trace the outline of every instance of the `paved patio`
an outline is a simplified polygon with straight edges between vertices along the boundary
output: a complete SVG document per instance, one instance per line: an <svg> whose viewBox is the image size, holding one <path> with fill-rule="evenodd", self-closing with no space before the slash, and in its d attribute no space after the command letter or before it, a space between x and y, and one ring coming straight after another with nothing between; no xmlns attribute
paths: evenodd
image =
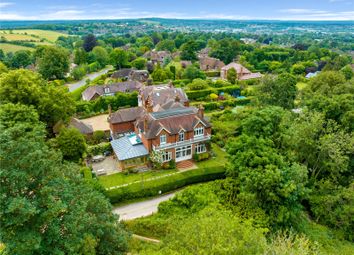
<svg viewBox="0 0 354 255"><path fill-rule="evenodd" d="M97 130L105 131L109 131L110 129L109 124L107 120L108 114L104 114L100 115L84 119L81 119L79 120L86 124L91 125L94 131L99 131Z"/></svg>
<svg viewBox="0 0 354 255"><path fill-rule="evenodd" d="M94 172L97 173L97 170L105 169L106 175L114 174L115 173L123 171L119 168L117 160L111 156L107 157L103 160L103 161L95 163L92 163L92 167Z"/></svg>

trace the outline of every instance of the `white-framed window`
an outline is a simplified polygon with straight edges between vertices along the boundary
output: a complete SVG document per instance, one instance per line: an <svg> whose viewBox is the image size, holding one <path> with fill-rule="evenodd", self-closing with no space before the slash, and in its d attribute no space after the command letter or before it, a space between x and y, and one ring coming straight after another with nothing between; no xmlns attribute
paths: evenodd
<svg viewBox="0 0 354 255"><path fill-rule="evenodd" d="M162 162L167 162L171 160L172 158L172 152L168 151L164 151L161 155L162 159Z"/></svg>
<svg viewBox="0 0 354 255"><path fill-rule="evenodd" d="M202 136L204 133L204 127L198 127L194 129L194 136Z"/></svg>
<svg viewBox="0 0 354 255"><path fill-rule="evenodd" d="M160 144L166 144L166 135L161 135L160 138Z"/></svg>
<svg viewBox="0 0 354 255"><path fill-rule="evenodd" d="M110 88L109 87L105 87L104 90L105 95L106 94L110 93Z"/></svg>
<svg viewBox="0 0 354 255"><path fill-rule="evenodd" d="M184 141L184 133L182 130L179 134L179 141Z"/></svg>
<svg viewBox="0 0 354 255"><path fill-rule="evenodd" d="M206 152L206 148L205 144L198 144L196 145L195 146L195 152L198 154Z"/></svg>

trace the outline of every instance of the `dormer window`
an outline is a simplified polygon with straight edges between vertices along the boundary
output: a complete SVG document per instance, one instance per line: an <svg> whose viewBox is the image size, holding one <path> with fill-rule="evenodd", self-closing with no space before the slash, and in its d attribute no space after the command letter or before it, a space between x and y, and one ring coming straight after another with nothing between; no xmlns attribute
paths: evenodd
<svg viewBox="0 0 354 255"><path fill-rule="evenodd" d="M110 91L109 87L105 87L104 89L104 93L107 94L111 93L110 92Z"/></svg>
<svg viewBox="0 0 354 255"><path fill-rule="evenodd" d="M160 144L166 144L166 135L161 135L160 138Z"/></svg>
<svg viewBox="0 0 354 255"><path fill-rule="evenodd" d="M204 127L198 127L194 129L194 136L200 136L204 135Z"/></svg>
<svg viewBox="0 0 354 255"><path fill-rule="evenodd" d="M182 130L179 134L179 141L184 141L184 133Z"/></svg>

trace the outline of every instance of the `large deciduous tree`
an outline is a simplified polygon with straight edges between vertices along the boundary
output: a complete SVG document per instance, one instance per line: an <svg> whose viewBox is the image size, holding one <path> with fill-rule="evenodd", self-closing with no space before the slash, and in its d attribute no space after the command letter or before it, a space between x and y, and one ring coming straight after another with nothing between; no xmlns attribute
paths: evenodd
<svg viewBox="0 0 354 255"><path fill-rule="evenodd" d="M77 129L73 128L63 128L58 135L55 140L55 143L58 147L62 153L64 159L73 161L78 162L84 155L86 151L86 142L85 138Z"/></svg>
<svg viewBox="0 0 354 255"><path fill-rule="evenodd" d="M123 254L126 250L126 234L111 211L112 209L109 203L102 194L92 188L79 174L79 170L74 164L62 164L61 155L47 147L44 138L45 134L44 127L38 120L38 116L33 108L26 106L8 104L0 106L0 208L0 242L5 245L4 254L119 254Z"/></svg>
<svg viewBox="0 0 354 255"><path fill-rule="evenodd" d="M14 70L2 75L0 78L0 101L3 103L9 102L14 104L19 103L26 105L33 106L38 112L41 121L45 122L49 128L53 127L58 121L66 121L75 112L75 108L73 100L67 91L67 89L63 87L57 87L49 84L36 73L28 70L19 69L21 70Z"/></svg>
<svg viewBox="0 0 354 255"><path fill-rule="evenodd" d="M83 38L84 42L83 40L83 48L84 48L86 52L88 52L92 51L93 48L98 45L96 37L93 34L89 34Z"/></svg>
<svg viewBox="0 0 354 255"><path fill-rule="evenodd" d="M63 48L59 47L49 46L42 46L40 50L39 48L35 54L37 58L38 67L38 71L44 78L49 80L58 79L63 79L69 70L69 54L67 50Z"/></svg>

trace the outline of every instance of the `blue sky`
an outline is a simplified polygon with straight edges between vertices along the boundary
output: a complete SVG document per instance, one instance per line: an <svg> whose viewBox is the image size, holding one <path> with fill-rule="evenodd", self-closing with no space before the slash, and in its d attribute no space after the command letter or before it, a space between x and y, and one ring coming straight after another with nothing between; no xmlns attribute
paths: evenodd
<svg viewBox="0 0 354 255"><path fill-rule="evenodd" d="M135 18L152 17L194 19L200 18L211 19L269 19L292 20L354 20L354 0L128 0L122 1L118 0L112 1L105 0L99 1L88 0L84 1L70 0L39 0L35 1L25 0L0 0L0 20L68 20L91 19L112 19Z"/></svg>

